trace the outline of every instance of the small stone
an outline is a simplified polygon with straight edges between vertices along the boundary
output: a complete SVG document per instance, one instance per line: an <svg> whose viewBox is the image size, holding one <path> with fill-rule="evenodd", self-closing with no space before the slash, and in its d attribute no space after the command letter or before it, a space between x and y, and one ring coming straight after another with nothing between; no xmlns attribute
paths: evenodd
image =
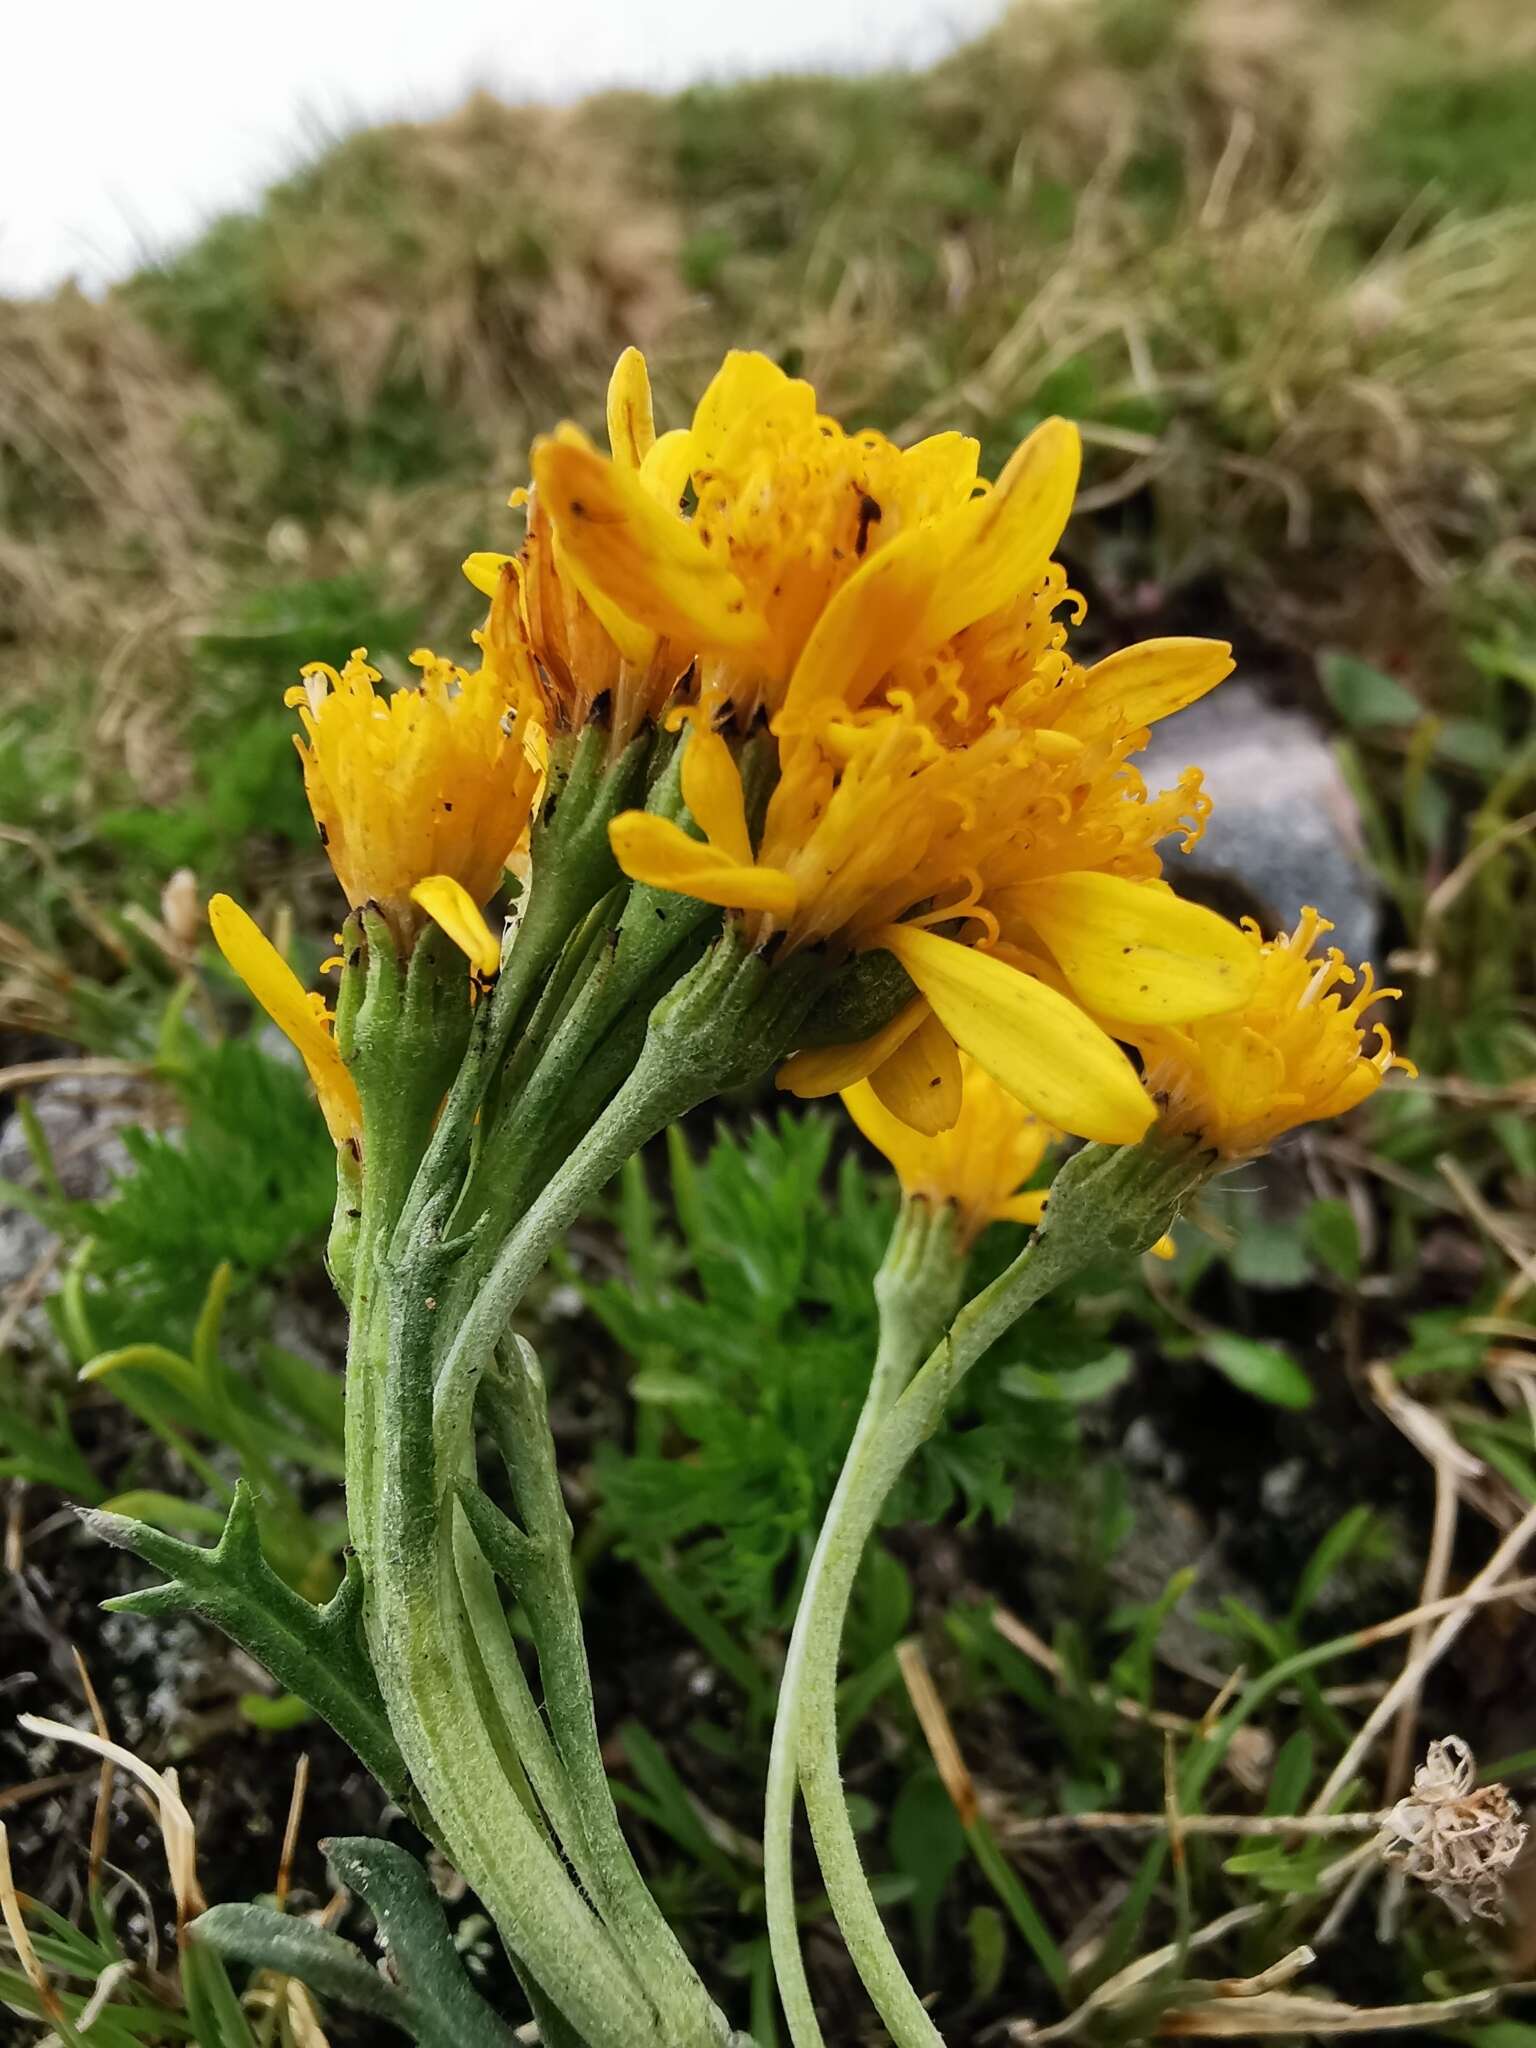
<svg viewBox="0 0 1536 2048"><path fill-rule="evenodd" d="M1263 1506L1269 1512L1278 1516L1288 1514L1297 1504L1307 1479L1307 1466L1304 1460L1295 1458L1269 1469L1262 1477L1260 1489Z"/></svg>
<svg viewBox="0 0 1536 2048"><path fill-rule="evenodd" d="M1161 1470L1164 1460L1164 1448L1151 1417L1140 1415L1134 1418L1126 1428L1121 1445L1122 1457L1129 1466L1141 1471L1156 1472Z"/></svg>
<svg viewBox="0 0 1536 2048"><path fill-rule="evenodd" d="M65 1193L74 1200L99 1200L132 1164L120 1134L124 1126L147 1122L149 1105L143 1085L126 1077L65 1076L43 1083L31 1091L31 1104ZM14 1205L0 1212L0 1292L23 1279L56 1240L46 1225ZM35 1189L41 1185L20 1118L13 1115L0 1124L0 1178Z"/></svg>
<svg viewBox="0 0 1536 2048"><path fill-rule="evenodd" d="M1379 933L1377 895L1365 858L1358 810L1323 729L1306 712L1274 705L1251 682L1233 681L1154 727L1153 741L1138 763L1150 790L1171 786L1190 762L1200 766L1215 809L1202 838L1190 854L1168 853L1166 873L1181 893L1232 916L1253 915L1268 935L1293 928L1303 907L1315 906L1336 927L1331 939L1353 962L1374 957Z"/></svg>

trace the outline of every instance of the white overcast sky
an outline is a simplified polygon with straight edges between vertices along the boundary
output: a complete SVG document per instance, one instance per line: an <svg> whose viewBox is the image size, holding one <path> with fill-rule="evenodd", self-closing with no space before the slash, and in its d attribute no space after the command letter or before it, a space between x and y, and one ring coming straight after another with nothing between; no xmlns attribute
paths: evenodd
<svg viewBox="0 0 1536 2048"><path fill-rule="evenodd" d="M926 64L997 17L1003 0L253 0L4 0L0 113L0 293L41 293L72 275L90 289L183 242L216 213L247 202L311 150L317 138L379 119L429 117L450 110L479 84L510 98L561 99L615 84L663 88L772 70Z"/></svg>

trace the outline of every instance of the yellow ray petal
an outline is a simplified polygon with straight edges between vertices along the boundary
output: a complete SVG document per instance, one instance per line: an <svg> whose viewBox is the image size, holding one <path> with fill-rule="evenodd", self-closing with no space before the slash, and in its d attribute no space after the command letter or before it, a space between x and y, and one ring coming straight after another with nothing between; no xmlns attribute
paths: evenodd
<svg viewBox="0 0 1536 2048"><path fill-rule="evenodd" d="M1062 874L1009 891L1009 899L1044 941L1076 994L1094 1011L1137 1024L1183 1022L1232 1010L1244 1002L1257 984L1259 967L1256 951L1240 929L1210 910L1184 901L1166 888L1096 872Z"/></svg>
<svg viewBox="0 0 1536 2048"><path fill-rule="evenodd" d="M607 392L607 429L613 458L628 468L638 470L654 444L655 433L651 390L645 358L636 347L625 348L614 368Z"/></svg>
<svg viewBox="0 0 1536 2048"><path fill-rule="evenodd" d="M1046 420L1016 453L994 491L953 511L934 525L909 531L872 554L826 606L804 647L775 729L786 734L802 727L831 698L857 710L896 657L931 648L1008 601L1040 575L1069 513L1081 456L1076 429L1064 420Z"/></svg>
<svg viewBox="0 0 1536 2048"><path fill-rule="evenodd" d="M793 880L781 870L734 863L709 846L689 836L675 823L644 812L625 812L609 825L611 847L622 870L634 880L721 906L746 911L766 911L785 919L792 915L797 897Z"/></svg>
<svg viewBox="0 0 1536 2048"><path fill-rule="evenodd" d="M723 737L694 723L684 744L681 778L683 799L709 844L730 863L746 868L754 863L746 819L743 790L737 765Z"/></svg>
<svg viewBox="0 0 1536 2048"><path fill-rule="evenodd" d="M767 356L755 351L731 350L698 401L692 424L697 466L705 470L716 461L727 438L741 421L764 412L769 406L788 406L792 413L808 421L816 414L813 388L801 380L791 378Z"/></svg>
<svg viewBox="0 0 1536 2048"><path fill-rule="evenodd" d="M957 942L908 926L886 927L876 939L899 959L960 1047L1019 1100L1058 1129L1116 1145L1137 1141L1153 1120L1153 1108L1125 1054L1077 1005L1033 978Z"/></svg>
<svg viewBox="0 0 1536 2048"><path fill-rule="evenodd" d="M473 587L488 598L497 596L503 570L509 565L516 566L514 557L494 552L481 551L470 554L461 564L462 572Z"/></svg>
<svg viewBox="0 0 1536 2048"><path fill-rule="evenodd" d="M899 537L872 554L824 608L801 653L774 730L787 734L816 723L821 709L831 700L857 710L899 653L914 649L921 639L934 581L932 534L920 528Z"/></svg>
<svg viewBox="0 0 1536 2048"><path fill-rule="evenodd" d="M1042 422L1016 450L991 493L968 504L944 523L943 535L952 553L952 564L935 589L923 628L927 644L936 644L1010 601L1039 577L1064 530L1076 490L1081 461L1081 442L1075 425L1054 416Z"/></svg>
<svg viewBox="0 0 1536 2048"><path fill-rule="evenodd" d="M869 1079L862 1079L841 1090L842 1102L858 1129L892 1163L905 1190L924 1180L932 1148L914 1129L882 1102Z"/></svg>
<svg viewBox="0 0 1536 2048"><path fill-rule="evenodd" d="M687 488L693 466L694 439L689 429L678 428L660 436L644 459L639 473L642 484L659 503L675 513Z"/></svg>
<svg viewBox="0 0 1536 2048"><path fill-rule="evenodd" d="M534 445L533 468L537 487L561 538L564 559L587 585L604 595L624 616L653 631L720 646L741 646L759 637L759 621L749 612L742 586L727 564L705 547L688 523L658 503L633 472L605 459L573 432Z"/></svg>
<svg viewBox="0 0 1536 2048"><path fill-rule="evenodd" d="M960 1062L953 1038L930 1010L921 1023L869 1077L869 1085L885 1107L911 1129L928 1137L953 1128L961 1112L962 1078Z"/></svg>
<svg viewBox="0 0 1536 2048"><path fill-rule="evenodd" d="M917 520L930 519L966 503L977 480L980 446L977 440L951 430L935 434L902 451L899 460L899 475L903 503L909 505L909 516Z"/></svg>
<svg viewBox="0 0 1536 2048"><path fill-rule="evenodd" d="M473 898L460 882L448 875L434 875L423 879L411 889L411 900L429 916L466 955L477 975L486 980L499 972L501 956L500 942Z"/></svg>
<svg viewBox="0 0 1536 2048"><path fill-rule="evenodd" d="M863 1040L832 1046L810 1048L797 1053L779 1069L775 1080L780 1088L807 1100L845 1091L880 1067L932 1014L925 999L918 997L904 1007L889 1023Z"/></svg>
<svg viewBox="0 0 1536 2048"><path fill-rule="evenodd" d="M1084 690L1058 722L1067 732L1089 734L1111 725L1117 730L1148 726L1199 699L1227 677L1234 667L1229 643L1190 637L1170 637L1133 644L1104 659L1087 672Z"/></svg>
<svg viewBox="0 0 1536 2048"><path fill-rule="evenodd" d="M657 635L649 626L632 618L608 596L578 559L573 559L558 528L553 534L553 555L557 574L573 583L625 660L637 666L647 666L656 649Z"/></svg>
<svg viewBox="0 0 1536 2048"><path fill-rule="evenodd" d="M306 990L280 954L245 911L228 896L220 893L209 900L209 922L222 955L269 1017L292 1042L308 1070L332 1139L339 1146L355 1140L361 1129L361 1107L356 1087L327 1026L322 1002Z"/></svg>

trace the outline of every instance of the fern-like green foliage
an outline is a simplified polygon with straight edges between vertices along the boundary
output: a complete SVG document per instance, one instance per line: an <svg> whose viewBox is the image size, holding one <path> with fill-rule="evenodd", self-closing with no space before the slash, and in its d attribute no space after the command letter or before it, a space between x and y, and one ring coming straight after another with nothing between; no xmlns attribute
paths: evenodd
<svg viewBox="0 0 1536 2048"><path fill-rule="evenodd" d="M629 1265L626 1279L580 1284L587 1303L635 1363L636 1433L632 1448L602 1447L597 1466L606 1520L624 1552L681 1580L714 1617L748 1633L786 1625L868 1383L877 1336L873 1284L896 1210L889 1178L870 1172L850 1150L832 1164L837 1123L823 1115L781 1116L721 1135L698 1163L679 1132L670 1133L670 1203L658 1202L638 1161L627 1171L616 1215ZM1075 1439L1069 1368L1104 1358L1103 1334L1058 1311L1020 1328L970 1380L944 1430L926 1447L890 1506L891 1523L931 1523L958 1507L968 1516L1006 1516L1016 1478L1069 1468ZM1012 1255L1022 1240L1015 1229L1004 1246L982 1246L981 1261Z"/></svg>
<svg viewBox="0 0 1536 2048"><path fill-rule="evenodd" d="M195 1531L219 1527L234 1471L243 1472L261 1495L264 1534L274 1568L308 1596L321 1597L336 1581L332 1555L345 1536L339 1513L307 1511L293 1475L340 1476L344 1399L339 1375L267 1340L274 1288L315 1258L334 1200L333 1155L301 1069L244 1038L210 1045L171 1017L162 1032L162 1072L177 1096L182 1116L164 1131L128 1130L122 1139L130 1161L106 1195L91 1202L66 1196L39 1122L30 1120L41 1189L12 1190L63 1241L69 1255L47 1310L64 1354L56 1363L105 1388L138 1417L146 1433L111 1439L109 1458L82 1453L62 1385L50 1374L0 1367L0 1471L54 1486L78 1502L99 1504L110 1489L119 1505L157 1524ZM175 1460L175 1495L140 1459L155 1438Z"/></svg>
<svg viewBox="0 0 1536 2048"><path fill-rule="evenodd" d="M78 1232L91 1238L89 1314L99 1349L152 1337L171 1344L185 1344L212 1273L225 1260L242 1276L264 1276L323 1239L335 1194L333 1156L301 1068L270 1055L248 1037L207 1044L183 1034L176 1085L186 1121L169 1135L132 1130L123 1139L133 1164L103 1200L78 1206L71 1221Z"/></svg>

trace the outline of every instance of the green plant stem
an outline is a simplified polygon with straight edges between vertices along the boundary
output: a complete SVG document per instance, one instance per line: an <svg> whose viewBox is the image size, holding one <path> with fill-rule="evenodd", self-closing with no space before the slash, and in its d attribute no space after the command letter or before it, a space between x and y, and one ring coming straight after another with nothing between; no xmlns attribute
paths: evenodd
<svg viewBox="0 0 1536 2048"><path fill-rule="evenodd" d="M545 1709L573 1809L573 1834L588 1859L584 1878L610 1928L660 2013L681 2023L689 2039L719 2039L724 2022L643 1880L621 1829L601 1752L578 1598L571 1562L571 1529L562 1494L541 1369L532 1349L519 1341L498 1356L498 1369L486 1382L487 1403L532 1550L521 1593L537 1646Z"/></svg>
<svg viewBox="0 0 1536 2048"><path fill-rule="evenodd" d="M434 1402L446 1433L466 1425L465 1390L485 1368L529 1284L543 1267L557 1239L630 1157L675 1118L727 1087L755 1078L781 1058L804 1015L827 983L826 964L802 955L774 968L750 951L733 924L655 1008L637 1061L609 1103L507 1236L457 1325L438 1376Z"/></svg>
<svg viewBox="0 0 1536 2048"><path fill-rule="evenodd" d="M598 1889L592 1864L570 1794L565 1769L531 1691L510 1632L493 1573L464 1514L462 1504L455 1508L453 1534L456 1571L469 1623L496 1702L537 1799L583 1886L596 1898Z"/></svg>
<svg viewBox="0 0 1536 2048"><path fill-rule="evenodd" d="M870 1441L953 1307L963 1263L955 1243L952 1212L904 1202L874 1286L880 1309L879 1341L870 1385L807 1576L781 1679L768 1771L763 1838L767 1920L780 1997L795 2048L822 2048L823 2042L801 1956L793 1870L794 1807L802 1736L818 1673L835 1684L842 1619L863 1546L850 1550L845 1540L845 1519ZM871 1993L897 2040L937 2040L898 1962L893 1975L866 1941L881 1988ZM816 1707L826 1714L829 1702L818 1697ZM835 1731L835 1699L830 1708Z"/></svg>
<svg viewBox="0 0 1536 2048"><path fill-rule="evenodd" d="M428 1209L405 1239L396 1227L411 1162L390 1149L386 1127L369 1156L348 1371L347 1505L366 1580L365 1620L372 1660L404 1761L464 1876L485 1901L515 1957L591 2048L641 2048L664 2041L655 2013L616 1945L575 1888L505 1765L479 1693L479 1655L461 1598L453 1552L453 1487L464 1465L462 1454L439 1463L433 1454L432 1385L437 1345L436 1304L454 1253L443 1246Z"/></svg>
<svg viewBox="0 0 1536 2048"><path fill-rule="evenodd" d="M451 1184L423 1205L413 1233L395 1232L387 1255L387 1346L368 1463L349 1466L349 1485L375 1486L365 1617L373 1661L402 1754L465 1877L481 1896L514 1954L592 2048L716 2048L726 2029L702 1990L659 2015L620 1947L582 1900L509 1783L476 1695L476 1653L457 1584L451 1518L468 1459L474 1392L528 1283L565 1227L637 1147L694 1103L775 1063L827 981L827 963L801 957L770 968L732 927L655 1009L634 1070L505 1242L465 1313L438 1320L463 1245L443 1239L454 1196ZM586 1685L584 1664L578 1684L567 1671L554 1688L562 1702L555 1734L585 1770L573 1700ZM567 1650L581 1658L579 1630Z"/></svg>
<svg viewBox="0 0 1536 2048"><path fill-rule="evenodd" d="M411 1774L441 1828L457 1865L489 1909L515 1955L592 2048L642 2048L665 2040L649 2003L614 1943L579 1895L507 1775L477 1698L451 1551L435 1525L401 1554L394 1550L394 1503L386 1497L379 1518L390 1534L377 1553L369 1606L370 1641L390 1717Z"/></svg>
<svg viewBox="0 0 1536 2048"><path fill-rule="evenodd" d="M790 1696L801 1785L827 1892L856 1968L899 2048L933 2048L941 2039L909 1982L887 1934L863 1868L842 1788L836 1722L836 1676L847 1605L863 1550L893 1489L917 1449L938 1427L948 1400L972 1366L1033 1302L1086 1267L1111 1256L1134 1256L1160 1238L1189 1194L1208 1176L1213 1161L1155 1135L1136 1148L1086 1147L1058 1173L1045 1223L1009 1268L962 1309L921 1368L856 1438L824 1526L796 1628L804 1636ZM787 1963L803 2030L809 2000L799 2001L803 1978L797 1947ZM886 1348L886 1323L911 1312L897 1294L882 1315L881 1349ZM774 1911L781 1930L775 1954L787 1949L781 1890ZM796 2033L796 2048L817 2048L819 2033Z"/></svg>

